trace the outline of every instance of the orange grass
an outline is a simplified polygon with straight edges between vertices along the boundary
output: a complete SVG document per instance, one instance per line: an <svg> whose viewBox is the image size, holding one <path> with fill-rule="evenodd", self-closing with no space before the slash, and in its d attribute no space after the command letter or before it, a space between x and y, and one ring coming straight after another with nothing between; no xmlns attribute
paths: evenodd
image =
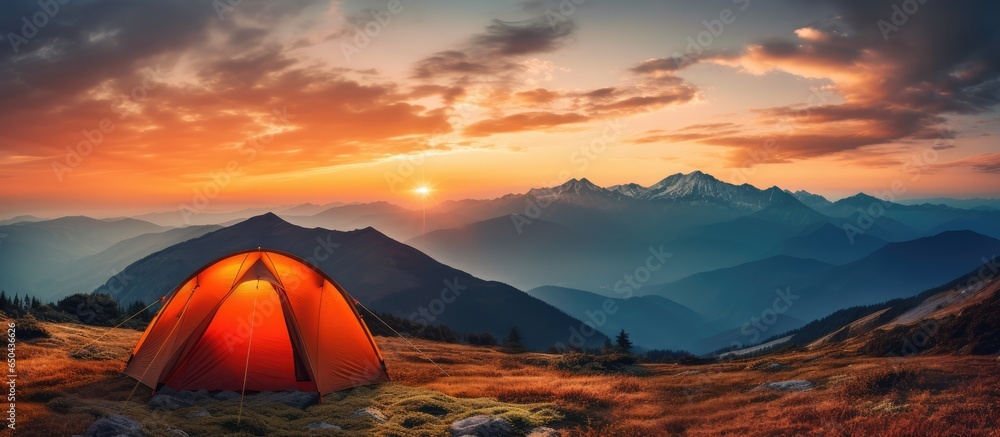
<svg viewBox="0 0 1000 437"><path fill-rule="evenodd" d="M553 368L556 355L530 353L511 355L495 349L411 340L451 374L447 376L398 338L377 337L394 383L439 391L456 397L489 397L512 403L553 403L566 417L554 426L584 436L627 435L686 435L833 436L864 435L879 436L942 435L999 436L1000 362L996 357L927 356L902 359L852 357L827 349L747 360L694 366L659 364L644 364L647 375L576 374ZM103 333L103 329L64 324L44 324L54 337L19 344L18 424L42 435L81 434L94 418L82 414L61 414L45 402L63 394L113 403L123 401L134 386L134 380L119 374L139 331L115 330L100 342L110 359L82 360L68 357L81 345ZM767 389L752 390L765 382L806 378L817 386L806 392L778 392ZM786 370L767 371L761 363L784 363ZM148 388L138 388L136 401L149 399ZM896 371L904 372L905 379L886 374Z"/></svg>

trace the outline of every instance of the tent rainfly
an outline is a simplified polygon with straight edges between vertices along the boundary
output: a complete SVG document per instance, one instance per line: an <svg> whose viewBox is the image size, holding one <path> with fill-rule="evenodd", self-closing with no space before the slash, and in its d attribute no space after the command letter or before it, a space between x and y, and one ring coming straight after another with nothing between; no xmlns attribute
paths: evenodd
<svg viewBox="0 0 1000 437"><path fill-rule="evenodd" d="M381 355L351 296L330 277L296 256L278 251L257 249L228 255L200 269L167 296L165 304L151 322L135 347L124 372L155 391L165 386L175 390L200 390L269 391L294 390L324 393L364 385L388 381L388 375Z"/></svg>

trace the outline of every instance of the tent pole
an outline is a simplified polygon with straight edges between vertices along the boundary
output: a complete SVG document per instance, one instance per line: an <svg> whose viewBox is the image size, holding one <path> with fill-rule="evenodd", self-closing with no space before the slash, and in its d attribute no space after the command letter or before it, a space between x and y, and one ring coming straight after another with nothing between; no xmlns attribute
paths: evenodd
<svg viewBox="0 0 1000 437"><path fill-rule="evenodd" d="M250 354L250 347L251 347L254 324L255 311L257 299L257 295L255 292L255 296L250 319L250 326L248 338L248 345L245 366L243 382L241 393L240 407L239 408L237 425L239 425L241 421L241 417L245 393L248 370Z"/></svg>

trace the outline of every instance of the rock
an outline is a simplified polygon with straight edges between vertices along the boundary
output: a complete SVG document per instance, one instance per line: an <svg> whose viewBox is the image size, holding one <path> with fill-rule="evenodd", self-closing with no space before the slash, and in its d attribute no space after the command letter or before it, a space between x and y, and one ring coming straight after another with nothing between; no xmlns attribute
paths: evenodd
<svg viewBox="0 0 1000 437"><path fill-rule="evenodd" d="M319 402L319 395L315 393L296 391L284 391L282 392L262 392L254 396L254 400L262 402L272 402L279 403L303 410L309 406Z"/></svg>
<svg viewBox="0 0 1000 437"><path fill-rule="evenodd" d="M546 427L540 427L532 429L528 432L527 437L561 437L562 435L560 432L552 428Z"/></svg>
<svg viewBox="0 0 1000 437"><path fill-rule="evenodd" d="M223 391L212 395L212 399L223 401L235 400L241 397L240 393L233 391Z"/></svg>
<svg viewBox="0 0 1000 437"><path fill-rule="evenodd" d="M759 387L780 391L805 391L814 388L814 384L807 380L790 380L786 381L769 382Z"/></svg>
<svg viewBox="0 0 1000 437"><path fill-rule="evenodd" d="M185 417L190 418L211 417L211 414L206 410L202 409L197 411L186 414Z"/></svg>
<svg viewBox="0 0 1000 437"><path fill-rule="evenodd" d="M142 424L135 420L117 414L113 414L98 419L88 427L82 437L144 437L145 435L142 431Z"/></svg>
<svg viewBox="0 0 1000 437"><path fill-rule="evenodd" d="M316 422L307 425L306 428L309 429L325 429L340 430L341 427L324 422Z"/></svg>
<svg viewBox="0 0 1000 437"><path fill-rule="evenodd" d="M381 411L375 408L368 407L357 411L350 415L349 417L354 418L369 418L379 423L383 423L387 421L386 415Z"/></svg>
<svg viewBox="0 0 1000 437"><path fill-rule="evenodd" d="M168 428L166 432L168 434L166 435L181 437L189 437L189 434L182 430L174 428Z"/></svg>
<svg viewBox="0 0 1000 437"><path fill-rule="evenodd" d="M148 403L149 407L154 410L162 410L171 411L183 408L194 406L194 402L175 396L171 394L158 393L152 397Z"/></svg>
<svg viewBox="0 0 1000 437"><path fill-rule="evenodd" d="M759 361L754 363L749 364L746 368L747 370L762 371L767 371L774 372L779 371L786 370L790 369L790 366L781 363L773 362L768 363L768 362Z"/></svg>
<svg viewBox="0 0 1000 437"><path fill-rule="evenodd" d="M456 421L451 425L449 430L452 437L471 435L481 437L502 437L514 435L513 427L510 422L500 417L482 415L478 415Z"/></svg>

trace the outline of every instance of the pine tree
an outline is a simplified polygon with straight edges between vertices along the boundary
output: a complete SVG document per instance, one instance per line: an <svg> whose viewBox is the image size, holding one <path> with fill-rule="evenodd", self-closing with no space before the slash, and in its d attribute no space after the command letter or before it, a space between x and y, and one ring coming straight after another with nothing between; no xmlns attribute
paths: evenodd
<svg viewBox="0 0 1000 437"><path fill-rule="evenodd" d="M514 351L517 352L523 351L525 348L522 341L523 340L519 330L515 325L511 330L507 338L504 343L505 347Z"/></svg>
<svg viewBox="0 0 1000 437"><path fill-rule="evenodd" d="M10 301L5 292L5 290L1 291L0 292L0 310L5 310L9 309L10 303Z"/></svg>
<svg viewBox="0 0 1000 437"><path fill-rule="evenodd" d="M618 351L622 353L629 354L632 352L633 344L629 337L628 332L627 334L623 328L616 338L616 344Z"/></svg>
<svg viewBox="0 0 1000 437"><path fill-rule="evenodd" d="M615 348L610 339L611 338L605 337L603 348L603 352L606 354L613 352Z"/></svg>

